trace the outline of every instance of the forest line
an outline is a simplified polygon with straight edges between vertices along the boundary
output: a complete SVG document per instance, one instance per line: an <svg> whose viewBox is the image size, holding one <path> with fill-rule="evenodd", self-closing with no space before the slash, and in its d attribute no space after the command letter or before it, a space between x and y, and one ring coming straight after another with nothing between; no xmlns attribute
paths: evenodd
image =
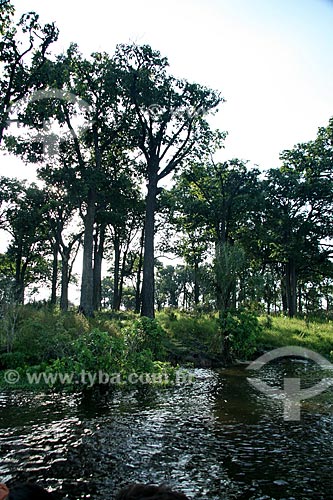
<svg viewBox="0 0 333 500"><path fill-rule="evenodd" d="M74 262L80 246L83 250L80 309L87 317L104 307L118 310L125 307L152 318L156 310L165 307L225 311L246 308L285 313L292 317L297 313L309 313L332 308L332 156L333 120L319 130L316 138L281 153L282 167L261 172L238 159L222 162L215 160L227 133L210 129L209 118L224 100L219 92L176 78L169 73L168 60L149 46L119 45L113 55L97 52L86 58L73 43L64 54L54 55L50 50L59 33L54 25L40 26L37 14L24 15L16 27L13 18L13 6L7 4L1 7L2 24L1 43L2 65L0 102L1 118L0 136L4 149L38 165L38 177L44 184L43 188L11 178L1 178L1 226L12 238L1 260L2 301L23 303L27 286L50 285L50 303L67 312L70 302L68 291ZM155 257L156 251L174 253L184 264L164 267ZM12 135L13 121L19 122L27 133ZM173 188L160 188L161 180L173 175ZM102 265L111 262L108 276L102 280ZM79 115L84 122L78 127L75 121ZM46 123L59 128L56 134ZM41 98L28 98L38 91Z"/></svg>

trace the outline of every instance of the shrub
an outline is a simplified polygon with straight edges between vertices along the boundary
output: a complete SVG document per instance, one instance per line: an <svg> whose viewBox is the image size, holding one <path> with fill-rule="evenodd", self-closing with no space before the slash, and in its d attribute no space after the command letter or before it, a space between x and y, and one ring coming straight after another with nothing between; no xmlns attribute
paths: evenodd
<svg viewBox="0 0 333 500"><path fill-rule="evenodd" d="M75 371L79 372L82 370L94 372L100 370L111 373L121 371L125 354L125 343L122 337L111 336L108 332L103 332L97 329L93 329L92 331L80 336L73 344L74 355L71 360L74 365Z"/></svg>
<svg viewBox="0 0 333 500"><path fill-rule="evenodd" d="M193 346L195 344L205 345L210 343L218 328L218 322L216 318L208 315L196 315L191 316L187 314L181 313L181 315L176 316L176 320L160 313L158 318L171 337L179 340L184 343Z"/></svg>
<svg viewBox="0 0 333 500"><path fill-rule="evenodd" d="M15 369L24 365L26 361L26 357L23 353L19 352L11 352L7 353L3 353L0 357L0 369L6 369L8 368Z"/></svg>
<svg viewBox="0 0 333 500"><path fill-rule="evenodd" d="M124 337L130 353L139 353L145 351L150 351L154 360L164 360L166 353L165 345L167 340L167 334L155 319L145 318L147 317L142 317L135 321L131 326L127 327L123 330Z"/></svg>
<svg viewBox="0 0 333 500"><path fill-rule="evenodd" d="M261 326L256 315L252 312L242 310L238 311L227 311L220 315L220 328L213 338L212 345L213 351L224 355L225 358L230 359L238 358L247 359L256 351L256 340L262 330Z"/></svg>
<svg viewBox="0 0 333 500"><path fill-rule="evenodd" d="M23 307L20 313L20 317L15 330L15 336L12 346L13 356L1 355L0 362L9 368L15 368L19 365L28 364L30 365L52 360L66 356L70 356L73 352L73 340L77 338L81 335L89 331L89 321L81 315L71 312L64 314L56 309L43 308L37 309L28 305Z"/></svg>

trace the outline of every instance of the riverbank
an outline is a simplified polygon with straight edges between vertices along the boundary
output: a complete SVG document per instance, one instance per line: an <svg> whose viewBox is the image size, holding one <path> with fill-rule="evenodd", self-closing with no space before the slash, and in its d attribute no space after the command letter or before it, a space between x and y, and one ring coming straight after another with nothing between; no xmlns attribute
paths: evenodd
<svg viewBox="0 0 333 500"><path fill-rule="evenodd" d="M333 323L332 318L322 317L315 317L310 319L306 318L290 318L283 316L272 316L259 318L263 326L262 331L257 340L258 349L265 351L289 345L295 345L313 350L333 361Z"/></svg>
<svg viewBox="0 0 333 500"><path fill-rule="evenodd" d="M280 316L258 316L259 327L251 338L251 350L249 355L244 351L237 359L251 361L261 354L276 348L288 346L298 346L313 350L324 356L329 360L333 362L333 322L331 318L324 317L302 318L292 318ZM170 355L182 364L190 362L196 367L218 367L224 364L223 356L219 350L214 339L219 328L219 322L217 316L203 315L185 315L179 312L169 313L162 312L157 316L158 320L167 331L171 342Z"/></svg>
<svg viewBox="0 0 333 500"><path fill-rule="evenodd" d="M79 390L100 380L100 372L107 374L118 374L122 381L132 374L147 374L158 376L152 383L164 385L174 381L176 365L200 368L218 368L239 360L252 360L264 352L280 347L295 345L313 350L333 361L333 322L327 318L297 318L291 319L281 316L258 317L253 313L242 311L235 314L227 313L222 322L215 314L187 313L175 310L167 310L157 313L156 320L140 318L132 313L124 312L117 313L106 311L97 314L95 318L88 319L73 311L63 315L59 310L42 307L26 306L19 311L14 328L9 330L2 318L0 326L0 387L27 388L25 381L27 373L47 373L47 383L43 378L34 388L63 389L64 385L70 390ZM73 374L73 378L67 384L52 379L52 374L67 373ZM8 370L15 370L15 382L6 380L5 375Z"/></svg>

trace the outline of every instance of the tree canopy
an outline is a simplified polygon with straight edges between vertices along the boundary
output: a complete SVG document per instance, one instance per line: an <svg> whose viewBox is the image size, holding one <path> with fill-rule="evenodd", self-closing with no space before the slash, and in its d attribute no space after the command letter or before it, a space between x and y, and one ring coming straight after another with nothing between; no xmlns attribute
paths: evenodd
<svg viewBox="0 0 333 500"><path fill-rule="evenodd" d="M90 317L105 304L114 309L133 305L143 316L154 317L155 307L172 307L217 309L221 313L246 307L287 312L290 316L315 307L332 308L333 117L326 127L321 127L313 140L280 153L282 165L264 172L242 159L219 160L226 132L212 129L210 118L225 101L220 92L172 75L167 58L147 45L119 44L113 55L97 52L85 57L74 43L61 55L49 52L59 33L53 23L42 26L36 13L26 13L15 23L13 5L6 3L0 6L1 25L0 39L1 67L0 90L0 140L4 149L19 156L27 163L35 162L38 172L38 185L1 177L0 226L8 235L9 243L1 259L0 273L14 285L16 301L23 302L25 289L34 283L47 283L51 290L50 302L65 311L69 308L69 287L76 258L82 256L80 311ZM177 260L171 265L155 255L157 249ZM19 133L12 134L10 124L14 121L22 122Z"/></svg>

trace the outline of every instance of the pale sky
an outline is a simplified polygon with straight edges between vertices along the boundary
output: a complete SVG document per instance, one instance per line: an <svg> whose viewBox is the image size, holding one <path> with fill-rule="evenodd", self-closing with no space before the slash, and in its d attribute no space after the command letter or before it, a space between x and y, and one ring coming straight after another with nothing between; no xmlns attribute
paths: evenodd
<svg viewBox="0 0 333 500"><path fill-rule="evenodd" d="M58 0L53 2L42 0L12 0L19 14L32 9L40 14L42 22L55 21L60 31L60 38L52 51L61 52L72 42L77 42L82 52L87 55L94 51L113 52L116 44L134 41L140 44L147 43L169 58L171 72L177 76L203 84L220 91L226 100L214 121L214 126L229 132L225 145L224 158L237 157L248 160L264 169L277 166L280 151L290 148L296 143L313 139L319 126L326 126L333 112L333 0L170 0L164 3L153 0L124 0L120 2L97 0L93 2ZM22 165L19 160L1 160L1 174L28 178L35 168Z"/></svg>

